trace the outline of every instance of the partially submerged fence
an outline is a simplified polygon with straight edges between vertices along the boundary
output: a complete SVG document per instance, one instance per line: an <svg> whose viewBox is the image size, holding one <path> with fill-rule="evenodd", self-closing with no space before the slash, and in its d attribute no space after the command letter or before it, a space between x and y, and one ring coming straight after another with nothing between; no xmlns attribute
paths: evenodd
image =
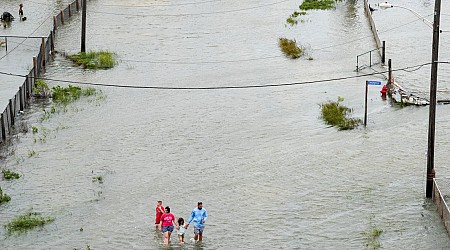
<svg viewBox="0 0 450 250"><path fill-rule="evenodd" d="M450 211L448 207L447 203L445 199L446 197L448 198L450 194L448 191L446 195L445 195L439 187L437 183L440 180L433 179L433 200L436 204L437 210L441 218L449 236L450 236ZM446 181L449 182L448 178Z"/></svg>
<svg viewBox="0 0 450 250"><path fill-rule="evenodd" d="M429 101L423 98L417 96L407 91L399 84L395 80L393 73L390 68L389 78L388 76L386 87L387 85L387 90L388 94L394 102L399 103L409 104L416 105L428 105ZM376 43L381 57L384 62L385 58L385 51L384 40L382 44L378 35L378 32L375 26L375 23L372 17L372 12L369 7L368 0L364 0L364 6L365 12L367 17ZM383 52L379 50L383 47ZM388 60L391 62L391 59Z"/></svg>
<svg viewBox="0 0 450 250"><path fill-rule="evenodd" d="M5 109L0 115L0 145L5 143L13 133L17 116L19 113L29 106L32 100L33 89L35 82L43 71L46 65L51 58L50 56L54 49L54 43L55 31L67 21L73 14L79 11L82 6L82 2L79 0L75 0L70 4L56 16L53 17L53 26L48 37L41 37L41 44L39 52L37 56L33 57L33 67L27 75L23 84L19 88L17 92L9 101ZM3 36L7 44L7 36ZM11 37L21 37L19 36L8 36ZM30 36L22 38L31 38ZM31 37L35 39L40 37Z"/></svg>

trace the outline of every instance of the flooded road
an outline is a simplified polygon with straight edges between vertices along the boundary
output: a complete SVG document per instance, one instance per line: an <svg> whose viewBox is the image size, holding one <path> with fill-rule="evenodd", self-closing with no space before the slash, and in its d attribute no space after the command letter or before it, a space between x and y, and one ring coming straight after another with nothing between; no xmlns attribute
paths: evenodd
<svg viewBox="0 0 450 250"><path fill-rule="evenodd" d="M116 53L119 63L114 69L93 71L79 68L59 55L47 69L46 78L105 84L125 85L131 88L97 87L106 97L82 99L44 122L38 122L46 105L36 104L24 114L21 122L39 128L39 133L19 134L14 146L3 152L9 155L1 161L2 167L19 172L24 176L16 181L0 181L1 188L13 199L0 207L0 224L4 225L14 217L31 209L57 219L42 229L11 237L0 227L0 249L85 249L88 244L93 249L318 249L363 249L374 244L369 235L374 228L384 230L378 241L384 249L449 249L450 241L433 204L425 196L428 107L395 107L380 98L378 86L370 86L368 126L349 131L339 131L324 124L320 118L320 103L344 97L344 105L353 108L353 117L364 118L364 80L385 80L380 76L355 78L356 56L376 47L360 2L340 3L333 11L310 11L297 26L287 26L285 21L301 2L213 1L175 3L171 1L97 1L88 2L87 49L107 49ZM159 199L171 207L175 216L187 218L200 199L209 214L203 243L178 245L173 235L171 247L163 247L161 234L154 232L154 204ZM438 104L436 130L436 176L447 175L450 108ZM56 51L74 53L79 49L80 19L76 17L57 32ZM312 59L289 60L282 55L277 44L279 37L295 39L306 48ZM131 86L174 87L193 87L250 86L242 89L136 89ZM289 86L251 88L254 85L275 85L295 82ZM340 81L307 82L345 77ZM57 81L46 81L51 85L66 85ZM92 180L97 176L102 176L103 184ZM187 239L194 234L190 226ZM50 11L55 3L47 2ZM362 74L373 72L368 68Z"/></svg>

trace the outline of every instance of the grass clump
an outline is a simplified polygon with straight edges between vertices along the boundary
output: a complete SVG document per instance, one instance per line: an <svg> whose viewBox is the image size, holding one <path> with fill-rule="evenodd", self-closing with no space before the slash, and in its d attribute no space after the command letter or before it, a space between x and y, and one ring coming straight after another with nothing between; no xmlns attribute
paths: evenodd
<svg viewBox="0 0 450 250"><path fill-rule="evenodd" d="M35 97L45 98L49 96L49 93L50 89L47 84L43 81L38 79L38 80L35 81L34 86L32 89L33 92Z"/></svg>
<svg viewBox="0 0 450 250"><path fill-rule="evenodd" d="M94 176L96 177L92 177L92 181L94 182L98 182L97 181L101 184L103 183L103 177L101 176Z"/></svg>
<svg viewBox="0 0 450 250"><path fill-rule="evenodd" d="M296 40L293 40L285 38L279 38L279 46L284 54L288 57L292 59L295 59L301 57L303 50L299 47L297 45Z"/></svg>
<svg viewBox="0 0 450 250"><path fill-rule="evenodd" d="M4 226L10 234L11 233L15 232L20 233L25 232L29 230L33 229L36 227L42 227L46 224L54 221L54 218L44 218L40 216L40 213L33 212L29 212L23 215L20 215L15 218L10 222Z"/></svg>
<svg viewBox="0 0 450 250"><path fill-rule="evenodd" d="M101 50L99 51L95 51L83 52L72 55L68 55L67 57L78 65L81 65L86 68L93 69L106 69L114 67L117 63L113 53L109 51L105 50Z"/></svg>
<svg viewBox="0 0 450 250"><path fill-rule="evenodd" d="M1 204L5 202L9 202L11 200L10 196L6 195L8 194L3 194L3 191L0 186L0 204Z"/></svg>
<svg viewBox="0 0 450 250"><path fill-rule="evenodd" d="M2 172L4 179L9 180L14 179L18 179L20 178L20 174L19 174L15 172L13 172L7 169L3 169Z"/></svg>
<svg viewBox="0 0 450 250"><path fill-rule="evenodd" d="M82 88L75 86L70 85L67 87L62 87L58 85L59 86L53 86L52 89L52 98L53 102L58 103L65 105L69 104L69 103L79 99L82 96L90 96L95 94L96 93L96 89L91 87L87 88Z"/></svg>
<svg viewBox="0 0 450 250"><path fill-rule="evenodd" d="M351 118L348 117L351 113L353 111L340 103L344 100L342 97L338 97L338 101L334 102L330 101L321 105L321 116L324 121L328 124L333 126L337 126L341 130L347 130L352 129L358 126L362 122L361 119Z"/></svg>
<svg viewBox="0 0 450 250"><path fill-rule="evenodd" d="M305 15L308 13L304 11L299 12L295 11L294 13L289 16L286 20L286 22L292 26L296 25L298 22L298 17L300 16Z"/></svg>
<svg viewBox="0 0 450 250"><path fill-rule="evenodd" d="M335 1L333 0L305 0L299 7L300 9L305 11L308 10L326 10L335 8Z"/></svg>

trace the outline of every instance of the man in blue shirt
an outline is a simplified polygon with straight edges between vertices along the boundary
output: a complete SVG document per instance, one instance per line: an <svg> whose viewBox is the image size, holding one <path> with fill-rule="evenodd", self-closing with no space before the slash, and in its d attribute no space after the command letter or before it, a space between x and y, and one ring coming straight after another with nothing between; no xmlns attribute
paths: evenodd
<svg viewBox="0 0 450 250"><path fill-rule="evenodd" d="M198 203L198 207L193 210L187 222L186 227L187 229L192 220L194 221L194 233L195 235L194 240L197 241L202 241L202 236L204 229L204 224L207 219L207 211L202 207L202 203L200 200Z"/></svg>

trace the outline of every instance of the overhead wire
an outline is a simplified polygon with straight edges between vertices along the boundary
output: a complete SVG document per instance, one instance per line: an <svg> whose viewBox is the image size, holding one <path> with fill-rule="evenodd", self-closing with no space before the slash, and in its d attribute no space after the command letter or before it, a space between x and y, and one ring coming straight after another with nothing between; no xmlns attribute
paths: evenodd
<svg viewBox="0 0 450 250"><path fill-rule="evenodd" d="M0 56L0 61L6 57L6 56L10 54L16 49L20 46L31 36L47 21L50 17L51 16L47 17L44 21L40 23L36 29L31 33L21 42L16 45L18 46L16 46L11 50L1 57Z"/></svg>
<svg viewBox="0 0 450 250"><path fill-rule="evenodd" d="M43 77L39 77L39 79L47 81L53 81L66 83L73 84L88 85L92 86L113 87L121 88L142 89L174 90L212 90L235 89L244 89L259 88L278 87L282 87L300 85L319 83L339 81L343 80L352 79L376 75L381 74L387 73L390 71L383 71L381 72L363 74L352 76L348 76L332 78L299 82L295 82L274 84L251 85L237 86L223 86L201 87L176 87L154 86L123 85L117 84L109 84L103 83L87 82L67 80L58 79ZM393 72L407 69L411 68L415 68L431 64L431 62L392 70ZM20 77L24 78L28 76L25 75L15 74L14 73L0 72L0 74L10 76ZM442 63L448 63L447 61Z"/></svg>
<svg viewBox="0 0 450 250"><path fill-rule="evenodd" d="M226 10L213 12L195 13L189 13L169 14L133 14L133 16L146 17L154 16L163 17L174 17L187 16L208 15L219 14L237 12L248 10L256 9L269 6L275 5L286 2L291 0L284 0L276 2L252 7L232 10ZM97 13L111 15L125 16L129 16L131 14L123 13L116 13L110 12L96 11L90 10L87 12L93 13Z"/></svg>
<svg viewBox="0 0 450 250"><path fill-rule="evenodd" d="M142 5L131 5L113 4L100 4L103 6L122 7L129 8L149 8L157 6L167 7L174 6L178 6L193 5L209 3L214 2L221 2L221 0L208 0L210 1L206 1L190 2L186 3L168 4L160 4Z"/></svg>

